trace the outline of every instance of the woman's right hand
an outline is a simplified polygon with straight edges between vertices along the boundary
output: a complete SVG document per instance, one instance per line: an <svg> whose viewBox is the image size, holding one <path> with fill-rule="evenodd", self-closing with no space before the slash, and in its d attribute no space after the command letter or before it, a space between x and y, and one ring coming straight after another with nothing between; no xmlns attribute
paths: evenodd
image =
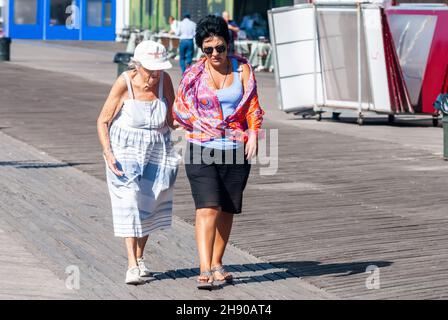
<svg viewBox="0 0 448 320"><path fill-rule="evenodd" d="M113 151L106 151L103 153L106 160L106 162L109 168L115 175L119 176L123 176L124 174L124 172L119 170L117 166L117 162L115 157L112 152Z"/></svg>

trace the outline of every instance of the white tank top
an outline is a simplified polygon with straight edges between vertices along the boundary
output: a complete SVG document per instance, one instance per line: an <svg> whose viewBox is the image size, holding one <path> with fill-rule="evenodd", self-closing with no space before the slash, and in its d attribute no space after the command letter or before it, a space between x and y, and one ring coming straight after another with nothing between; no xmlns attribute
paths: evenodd
<svg viewBox="0 0 448 320"><path fill-rule="evenodd" d="M163 96L163 85L164 73L162 72L160 77L158 98L151 100L136 100L134 96L133 90L130 78L126 71L123 74L127 84L128 94L128 99L126 99L120 111L117 115L113 123L114 125L118 125L121 127L128 127L138 129L158 130L163 132L170 131L166 122L167 110L167 106L166 101Z"/></svg>

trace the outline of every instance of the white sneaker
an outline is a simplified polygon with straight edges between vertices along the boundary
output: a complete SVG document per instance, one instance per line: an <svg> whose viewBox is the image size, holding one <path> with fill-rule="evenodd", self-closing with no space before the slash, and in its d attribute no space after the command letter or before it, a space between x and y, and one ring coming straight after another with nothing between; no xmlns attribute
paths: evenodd
<svg viewBox="0 0 448 320"><path fill-rule="evenodd" d="M140 277L140 270L138 266L134 267L133 267L127 270L126 274L126 278L125 283L128 284L139 284L143 282L141 278Z"/></svg>
<svg viewBox="0 0 448 320"><path fill-rule="evenodd" d="M137 261L140 273L140 277L150 277L152 274L148 268L146 266L144 262L144 258L143 257L139 259L137 259Z"/></svg>

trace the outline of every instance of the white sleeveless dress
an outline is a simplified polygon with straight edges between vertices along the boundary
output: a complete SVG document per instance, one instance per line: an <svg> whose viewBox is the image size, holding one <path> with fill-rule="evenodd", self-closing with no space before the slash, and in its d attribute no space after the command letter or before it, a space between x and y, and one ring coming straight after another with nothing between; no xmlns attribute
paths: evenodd
<svg viewBox="0 0 448 320"><path fill-rule="evenodd" d="M113 217L114 233L116 237L143 237L156 230L171 227L172 217L173 186L176 178L180 157L172 147L170 127L166 124L167 106L166 101L163 97L163 71L160 78L158 98L151 101L143 101L134 99L131 81L128 74L124 71L123 75L126 81L128 89L128 97L112 123L109 132L112 151L117 161L118 168L125 172L124 176L117 176L106 166L106 172L108 187L111 199Z"/></svg>

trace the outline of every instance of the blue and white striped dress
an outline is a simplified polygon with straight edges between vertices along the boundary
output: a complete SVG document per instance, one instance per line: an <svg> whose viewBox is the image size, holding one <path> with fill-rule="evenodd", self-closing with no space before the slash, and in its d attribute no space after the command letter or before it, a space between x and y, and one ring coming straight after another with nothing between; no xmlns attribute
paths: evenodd
<svg viewBox="0 0 448 320"><path fill-rule="evenodd" d="M135 100L131 82L128 74L124 71L123 75L127 83L129 99L125 100L121 109L112 123L109 132L112 151L117 161L118 168L125 172L124 176L117 176L106 166L106 172L108 187L111 199L113 217L114 233L116 237L143 237L156 230L171 227L172 217L173 185L176 178L180 157L172 146L170 130L166 123L167 107L166 101L163 97L163 71L160 78L158 99L150 101Z"/></svg>

